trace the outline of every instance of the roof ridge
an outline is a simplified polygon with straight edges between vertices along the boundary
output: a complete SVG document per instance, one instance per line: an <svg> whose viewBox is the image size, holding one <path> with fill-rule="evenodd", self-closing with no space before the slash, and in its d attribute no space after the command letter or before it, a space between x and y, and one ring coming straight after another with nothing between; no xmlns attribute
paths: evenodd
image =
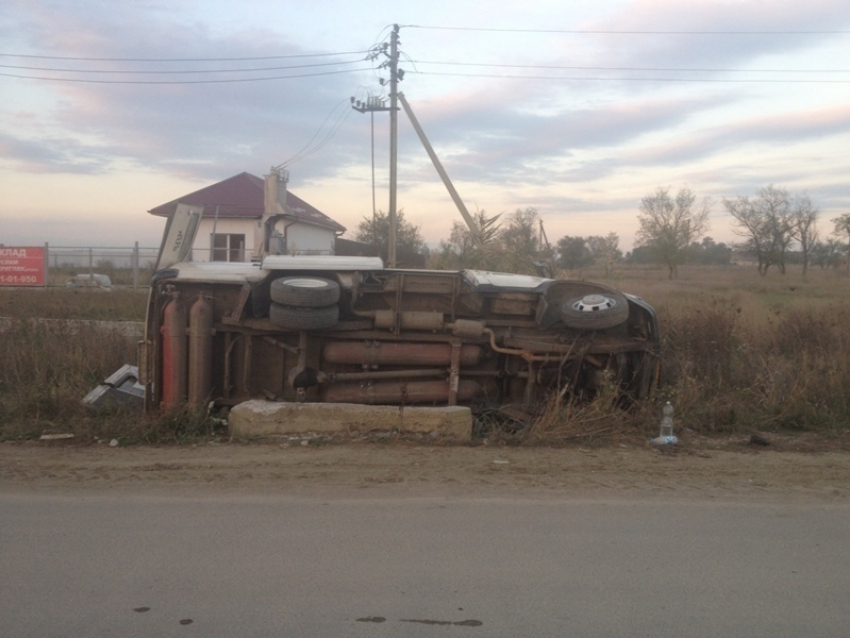
<svg viewBox="0 0 850 638"><path fill-rule="evenodd" d="M237 217L245 218L262 217L264 204L265 179L243 171L220 181L206 186L148 210L149 215L169 216L180 202L204 206L204 216L211 216L213 211L217 208L228 210ZM346 228L287 188L287 196L292 198L292 205L288 206L300 221L315 224L332 229L336 232L344 232Z"/></svg>

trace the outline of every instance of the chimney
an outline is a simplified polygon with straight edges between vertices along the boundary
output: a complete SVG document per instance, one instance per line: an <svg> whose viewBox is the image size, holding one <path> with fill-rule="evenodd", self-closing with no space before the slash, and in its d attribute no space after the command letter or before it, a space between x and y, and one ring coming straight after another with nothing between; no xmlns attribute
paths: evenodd
<svg viewBox="0 0 850 638"><path fill-rule="evenodd" d="M289 180L289 172L285 169L273 167L265 177L264 188L264 210L262 221L263 240L261 254L268 254L270 250L270 238L273 232L277 216L285 214L286 208L287 184Z"/></svg>
<svg viewBox="0 0 850 638"><path fill-rule="evenodd" d="M268 175L265 176L264 201L264 221L268 218L274 215L283 214L285 211L287 182L289 181L289 172L283 169L272 167Z"/></svg>

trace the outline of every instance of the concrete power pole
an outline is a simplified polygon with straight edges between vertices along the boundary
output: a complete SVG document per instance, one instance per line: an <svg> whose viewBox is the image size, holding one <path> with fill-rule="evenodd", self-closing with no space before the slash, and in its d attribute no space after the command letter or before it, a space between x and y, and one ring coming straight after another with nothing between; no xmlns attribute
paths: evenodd
<svg viewBox="0 0 850 638"><path fill-rule="evenodd" d="M396 255L398 230L397 225L397 149L398 119L398 88L399 74L398 65L399 25L395 24L391 35L390 50L390 183L389 208L388 267L396 268L397 260Z"/></svg>
<svg viewBox="0 0 850 638"><path fill-rule="evenodd" d="M398 82L403 78L404 72L398 68L399 25L395 24L391 35L390 48L390 53L386 54L386 45L374 48L369 60L381 54L388 55L388 60L382 64L380 68L389 68L390 74L390 106L386 108L382 99L371 97L365 102L351 98L352 108L362 113L369 112L374 118L374 111L390 111L390 183L389 206L389 227L387 265L394 268L397 264L397 241L398 233L397 210L397 148L398 126ZM373 216L375 211L374 194L374 119L373 121L373 147L372 151L373 191ZM384 79L380 82L384 86Z"/></svg>

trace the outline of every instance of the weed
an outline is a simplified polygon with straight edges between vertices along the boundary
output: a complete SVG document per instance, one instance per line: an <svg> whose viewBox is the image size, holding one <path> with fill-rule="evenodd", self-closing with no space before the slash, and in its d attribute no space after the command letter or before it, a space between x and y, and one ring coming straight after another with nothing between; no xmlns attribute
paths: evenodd
<svg viewBox="0 0 850 638"><path fill-rule="evenodd" d="M812 269L805 279L791 269L786 277L773 273L761 278L753 268L682 268L678 280L669 281L661 270L632 270L617 273L616 286L651 301L659 315L662 338L662 386L651 401L623 410L613 384L589 402L572 402L555 395L535 423L529 426L484 415L476 425L478 436L500 436L507 443L567 442L594 443L618 437L655 437L665 400L674 403L676 427L707 434L760 430L841 433L850 425L850 280ZM10 317L0 328L0 439L34 438L44 433L71 432L81 437L153 442L216 436L223 425L206 411L176 410L150 416L118 406L95 413L80 403L86 394L122 365L135 361L135 339L107 327L29 321L33 317L102 319L142 321L146 304L144 293L118 289L110 293L50 288L46 290L0 290L0 316Z"/></svg>

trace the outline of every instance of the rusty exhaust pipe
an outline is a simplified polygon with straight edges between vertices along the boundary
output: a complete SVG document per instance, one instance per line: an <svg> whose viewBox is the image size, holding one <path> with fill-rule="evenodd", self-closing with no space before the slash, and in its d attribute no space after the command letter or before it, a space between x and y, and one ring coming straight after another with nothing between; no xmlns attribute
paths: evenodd
<svg viewBox="0 0 850 638"><path fill-rule="evenodd" d="M394 365L449 366L452 362L452 346L448 344L369 342L334 342L326 345L323 351L324 361L336 364L349 364L365 366ZM460 347L460 367L476 366L481 362L482 350L481 346L467 344Z"/></svg>
<svg viewBox="0 0 850 638"><path fill-rule="evenodd" d="M418 381L402 382L388 382L357 384L335 384L327 387L323 394L323 401L331 403L351 403L375 405L386 404L395 405L404 404L435 403L446 404L449 400L449 384L444 381ZM474 381L462 379L458 383L457 398L458 402L469 402L481 393L481 386Z"/></svg>

